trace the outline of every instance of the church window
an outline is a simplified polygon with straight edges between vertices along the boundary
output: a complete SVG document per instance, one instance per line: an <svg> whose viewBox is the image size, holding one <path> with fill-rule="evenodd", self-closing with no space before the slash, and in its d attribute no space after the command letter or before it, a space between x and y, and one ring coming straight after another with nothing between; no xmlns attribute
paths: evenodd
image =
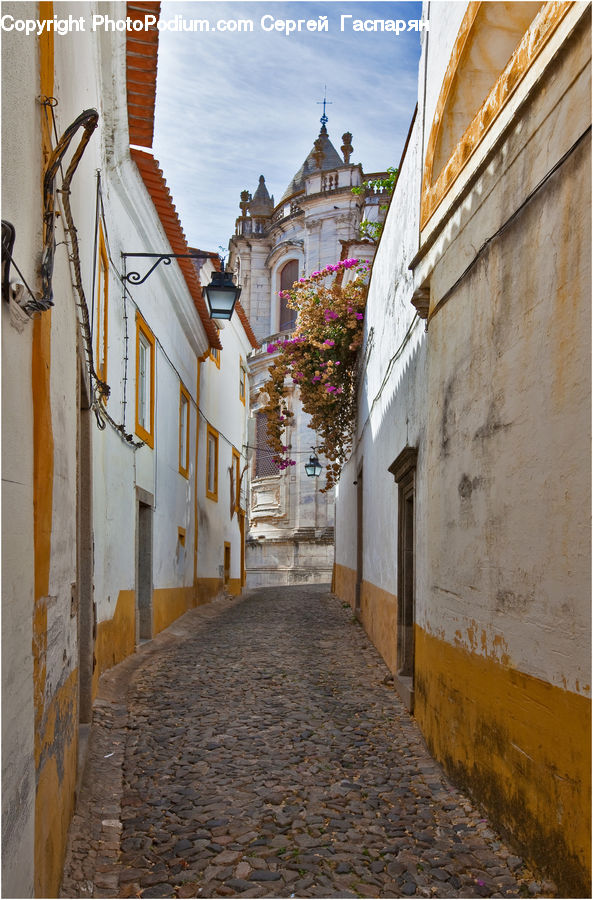
<svg viewBox="0 0 593 900"><path fill-rule="evenodd" d="M281 271L280 280L280 290L283 292L289 290L298 278L299 267L297 260L291 260L285 264ZM296 311L289 308L285 299L280 296L280 306L279 331L292 330L296 322Z"/></svg>

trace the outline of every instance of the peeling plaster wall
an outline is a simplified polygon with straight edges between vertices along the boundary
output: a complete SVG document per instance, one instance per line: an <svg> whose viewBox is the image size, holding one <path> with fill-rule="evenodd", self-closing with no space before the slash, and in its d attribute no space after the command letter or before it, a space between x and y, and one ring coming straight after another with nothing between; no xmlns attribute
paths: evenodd
<svg viewBox="0 0 593 900"><path fill-rule="evenodd" d="M19 322L3 301L3 398L10 425L4 439L3 541L3 893L7 896L57 896L77 777L80 672L78 634L81 598L77 522L79 479L84 477L78 443L81 420L80 330L62 217L56 219L53 309L34 319ZM135 430L135 304L127 299L129 342L126 349L121 282L121 252L167 249L164 232L135 165L129 160L125 100L125 35L84 32L49 38L9 34L3 42L3 215L16 225L15 257L33 290L38 290L42 213L41 207L42 149L55 145L54 128L44 129L39 94L56 97L56 130L60 136L85 108L96 107L100 119L71 182L71 206L79 244L82 282L93 321L97 323L94 289L96 172L101 172L108 251L110 255L107 378L112 390L106 409L129 433ZM197 359L207 349L207 339L185 282L174 264L134 293L134 299L159 340L156 363L160 384L156 402L156 448L133 451L109 425L101 433L92 421L92 492L89 473L82 494L92 495L94 570L91 559L81 560L95 597L86 597L89 624L95 619L93 688L101 671L133 652L136 641L136 487L152 494L156 502L153 535L154 628L159 630L194 603L195 470ZM191 395L189 480L179 473L179 379ZM52 3L5 5L3 12L34 19L54 16ZM94 3L61 5L59 15L91 18ZM185 554L179 553L177 526L187 527ZM119 18L120 4L108 3L105 12ZM127 379L125 418L123 401L125 375ZM69 153L78 145L79 131Z"/></svg>
<svg viewBox="0 0 593 900"><path fill-rule="evenodd" d="M589 210L581 198L591 195L586 170L588 139L552 177L503 235L496 239L430 323L428 385L430 398L428 456L430 529L439 528L428 540L431 579L419 592L442 604L439 585L447 586L445 639L456 642L458 617L465 647L477 650L480 628L471 625L475 610L484 604L488 610L488 647L497 633L505 632L505 644L494 655L506 654L521 670L579 692L588 684L589 654L574 654L574 640L581 646L588 633L588 544L581 526L588 506L586 461L589 430L587 370L590 350L589 317L586 299L590 293ZM586 28L580 27L557 54L541 90L534 91L520 125L509 134L485 172L477 177L471 194L444 238L431 275L433 308L482 241L489 237L587 127L590 67ZM477 572L473 548L477 541L485 550ZM427 623L421 610L417 621Z"/></svg>
<svg viewBox="0 0 593 900"><path fill-rule="evenodd" d="M32 632L34 595L33 494L33 412L31 398L32 330L30 322L21 332L12 324L7 304L2 301L2 404L5 427L3 435L2 538L2 881L3 894L14 898L32 896L34 884L34 829L35 785ZM37 174L41 169L39 130L39 109L35 103L4 103L2 119L2 216L15 224L17 238L13 253L29 284L34 280L36 255L41 232L41 195ZM19 98L24 89L35 95L39 84L38 43L19 34L9 54L6 44L2 56L2 83L4 96ZM18 16L33 14L35 4L6 3L2 13ZM15 179L9 161L20 158L33 177Z"/></svg>
<svg viewBox="0 0 593 900"><path fill-rule="evenodd" d="M536 59L518 54L519 79L510 94L498 93L504 105L471 159L462 159L460 172L421 234L418 252L422 133L415 126L374 265L365 324L369 357L360 399L359 442L338 486L335 590L353 606L357 576L357 473L363 465L363 570L360 574L362 622L390 666L397 672L397 491L387 467L406 445L418 448L415 509L415 714L432 751L458 783L473 794L524 857L550 873L567 896L587 896L590 891L590 474L591 239L590 234L590 132L590 24L590 11L583 3L560 9L544 4L538 28L548 37ZM423 122L424 56L428 47L427 133L466 4L431 4L431 28L420 65L419 122ZM430 326L416 334L390 371L390 361L413 314L412 293L430 284ZM535 191L557 162L558 170ZM554 26L545 32L546 15Z"/></svg>

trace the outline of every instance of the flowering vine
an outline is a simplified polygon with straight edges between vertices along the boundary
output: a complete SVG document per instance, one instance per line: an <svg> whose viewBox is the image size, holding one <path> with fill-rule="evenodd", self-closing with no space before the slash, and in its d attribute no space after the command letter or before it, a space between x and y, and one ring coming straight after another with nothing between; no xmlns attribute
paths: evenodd
<svg viewBox="0 0 593 900"><path fill-rule="evenodd" d="M391 196L395 188L397 181L399 169L392 167L388 167L385 178L372 179L363 183L359 186L351 188L352 194L363 194L368 190L373 192L377 190L385 191L385 198L388 200ZM367 219L363 219L359 226L359 233L361 238L369 240L377 244L383 231L384 221L371 221ZM388 208L389 202L379 205L379 212L385 212Z"/></svg>
<svg viewBox="0 0 593 900"><path fill-rule="evenodd" d="M362 344L364 312L366 300L366 283L370 263L356 259L346 259L296 281L290 290L279 292L290 308L299 312L293 337L268 344L267 352L277 354L269 370L269 380L262 389L269 397L264 409L268 422L268 440L278 467L284 469L297 463L288 456L288 448L284 443L284 431L294 414L288 409L288 388L291 382L298 386L303 409L311 416L310 426L317 434L317 448L327 459L325 492L337 482L343 464L349 456L356 417L356 373L358 352ZM344 279L344 270L354 270L352 279Z"/></svg>

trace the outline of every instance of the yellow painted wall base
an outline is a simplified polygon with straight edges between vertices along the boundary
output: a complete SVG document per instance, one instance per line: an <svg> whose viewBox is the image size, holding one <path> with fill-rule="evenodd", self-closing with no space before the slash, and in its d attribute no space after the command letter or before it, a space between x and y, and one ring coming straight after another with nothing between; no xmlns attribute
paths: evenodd
<svg viewBox="0 0 593 900"><path fill-rule="evenodd" d="M526 859L539 868L548 871L566 897L591 897L591 705L590 700L438 639L416 626L416 716L431 751L457 782L486 807L493 822L513 841Z"/></svg>
<svg viewBox="0 0 593 900"><path fill-rule="evenodd" d="M396 672L397 656L397 597L367 581L363 581L361 585L360 616L363 626L376 647L392 672ZM334 564L333 581L333 592L355 609L356 587L356 571L338 564Z"/></svg>
<svg viewBox="0 0 593 900"><path fill-rule="evenodd" d="M135 615L135 590L121 590L119 594L113 618L98 623L95 644L95 663L93 672L92 691L93 701L96 696L97 688L100 675L105 671L123 660L129 655L135 651L136 636Z"/></svg>
<svg viewBox="0 0 593 900"><path fill-rule="evenodd" d="M222 593L224 589L223 578L198 578L198 605L209 603Z"/></svg>
<svg viewBox="0 0 593 900"><path fill-rule="evenodd" d="M61 879L69 825L74 808L77 771L78 735L78 669L75 669L53 697L44 716L43 732L36 735L36 755L37 777L35 804L35 897L57 897Z"/></svg>
<svg viewBox="0 0 593 900"><path fill-rule="evenodd" d="M156 635L166 628L174 621L196 605L197 592L194 586L184 587L154 589L153 594L153 634Z"/></svg>
<svg viewBox="0 0 593 900"><path fill-rule="evenodd" d="M335 562L332 582L333 586L333 592L342 600L349 603L353 610L355 607L356 581L356 571L336 563Z"/></svg>
<svg viewBox="0 0 593 900"><path fill-rule="evenodd" d="M93 701L96 696L99 678L108 669L121 662L129 655L134 652L136 647L136 599L134 590L122 590L119 594L114 616L110 619L98 623L95 647L95 662L93 674L92 693ZM223 581L219 578L201 578L196 585L172 588L161 588L153 590L153 635L158 634L187 611L201 604L209 603L223 592ZM241 593L240 579L231 579L228 588L231 594L237 595Z"/></svg>
<svg viewBox="0 0 593 900"><path fill-rule="evenodd" d="M391 672L395 673L397 666L397 597L367 581L363 581L361 587L361 621L366 631L388 666Z"/></svg>

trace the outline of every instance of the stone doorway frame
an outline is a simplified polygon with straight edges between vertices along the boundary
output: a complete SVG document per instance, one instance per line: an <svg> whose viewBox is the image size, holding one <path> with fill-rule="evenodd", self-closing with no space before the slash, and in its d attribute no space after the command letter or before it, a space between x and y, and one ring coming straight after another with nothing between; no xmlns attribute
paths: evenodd
<svg viewBox="0 0 593 900"><path fill-rule="evenodd" d="M414 634L416 617L415 612L415 574L416 570L415 547L415 490L416 484L417 448L406 446L388 469L398 486L397 590L397 668L394 678L396 688L408 710L412 713L414 709L415 643Z"/></svg>
<svg viewBox="0 0 593 900"><path fill-rule="evenodd" d="M154 495L136 485L136 540L135 544L136 556L136 645L145 640L151 640L154 633L153 618L154 614L153 607L153 525Z"/></svg>
<svg viewBox="0 0 593 900"><path fill-rule="evenodd" d="M361 601L363 578L364 554L364 501L363 478L363 462L361 459L356 480L357 511L356 509L357 521L356 561L355 607L353 612L360 621L361 617Z"/></svg>

